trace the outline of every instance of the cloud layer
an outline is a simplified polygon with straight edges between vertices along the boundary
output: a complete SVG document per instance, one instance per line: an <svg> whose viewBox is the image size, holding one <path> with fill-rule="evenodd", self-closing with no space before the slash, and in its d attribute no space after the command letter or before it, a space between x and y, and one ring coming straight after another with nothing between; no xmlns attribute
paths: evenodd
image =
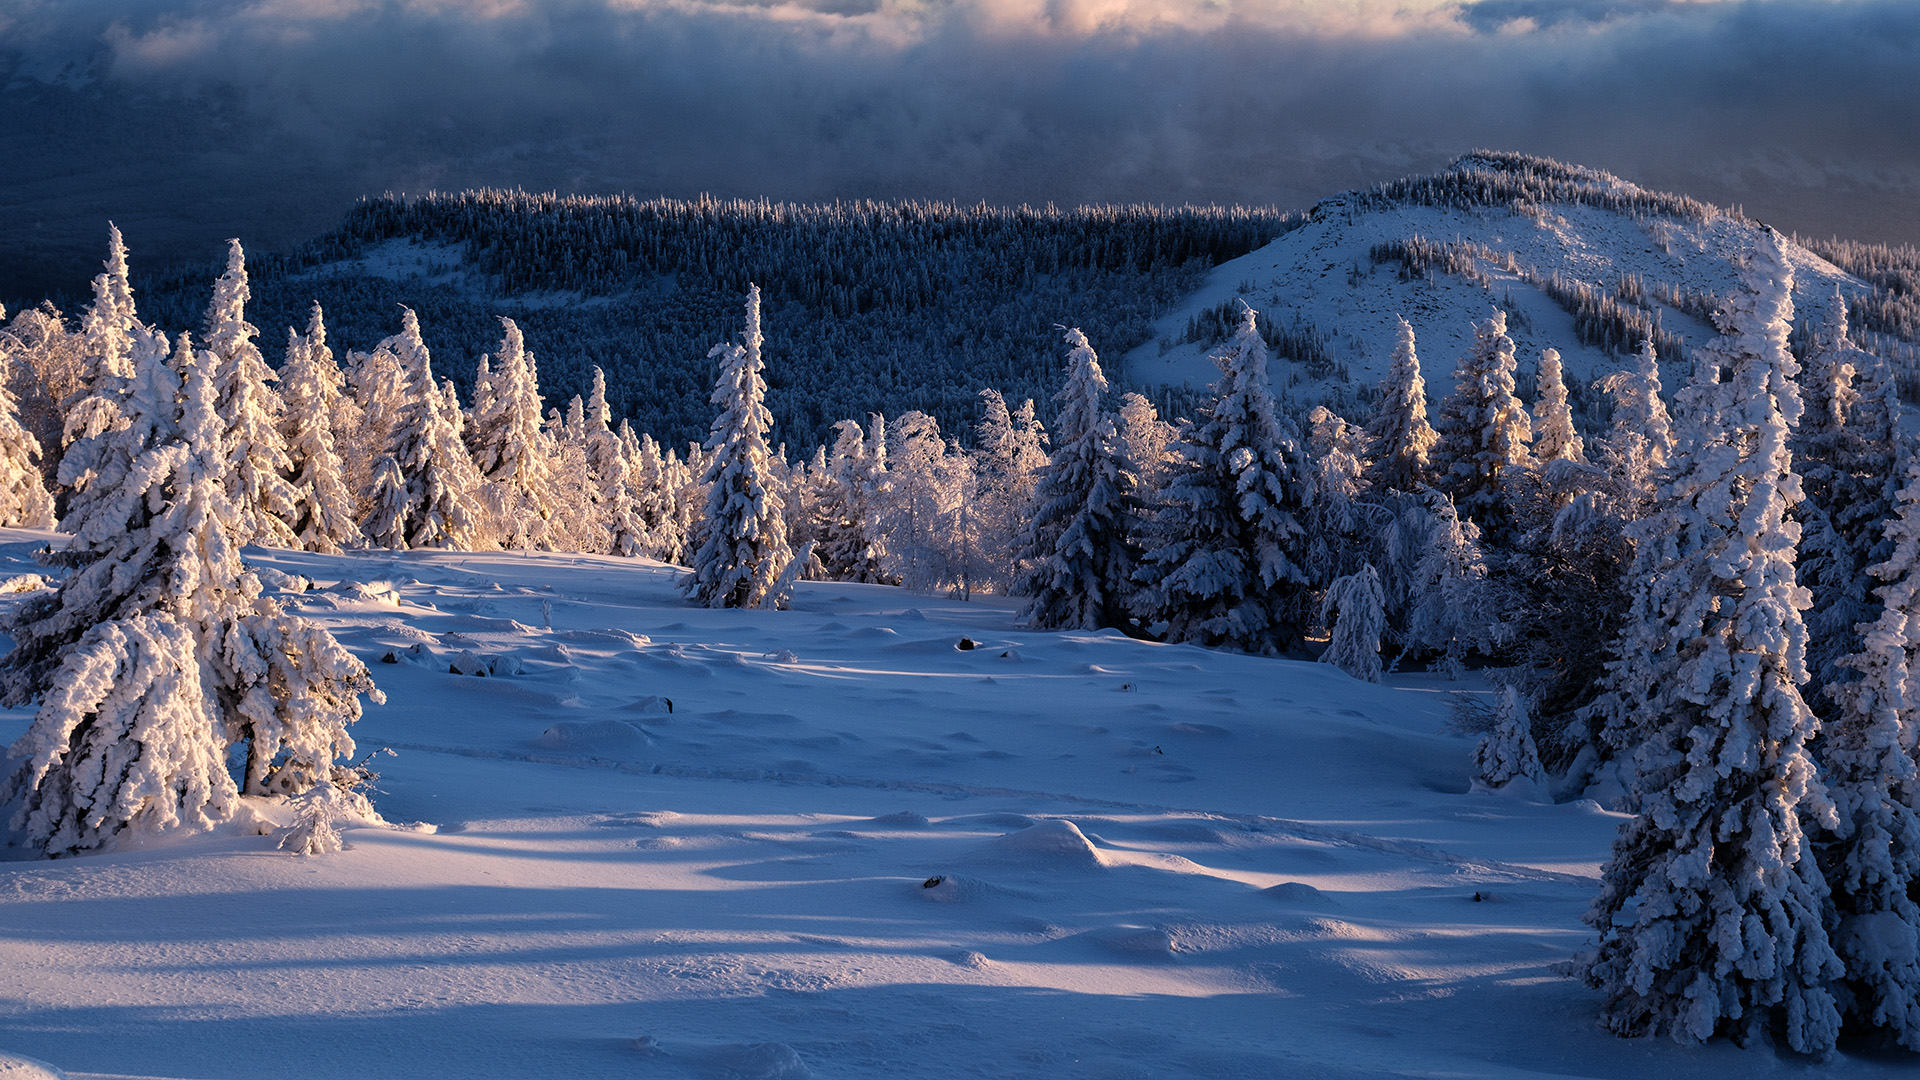
<svg viewBox="0 0 1920 1080"><path fill-rule="evenodd" d="M0 236L33 215L29 260L42 261L111 214L149 227L159 248L191 250L234 232L281 244L325 226L359 193L479 185L809 199L910 196L999 202L1230 201L1305 205L1337 189L1433 166L1478 145L1549 154L1728 202L1801 230L1920 241L1920 6L1904 0L1485 0L1470 4L1391 0L167 0L135 6L109 0L0 0L0 108L41 147L0 189Z"/></svg>

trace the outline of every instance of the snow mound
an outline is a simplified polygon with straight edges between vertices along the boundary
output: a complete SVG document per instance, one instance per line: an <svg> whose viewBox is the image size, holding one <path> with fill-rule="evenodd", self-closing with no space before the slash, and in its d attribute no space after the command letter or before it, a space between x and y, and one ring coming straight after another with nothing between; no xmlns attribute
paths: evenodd
<svg viewBox="0 0 1920 1080"><path fill-rule="evenodd" d="M944 872L917 882L912 887L923 899L943 903L977 902L997 899L1038 900L1034 894L976 879Z"/></svg>
<svg viewBox="0 0 1920 1080"><path fill-rule="evenodd" d="M1106 868L1107 862L1077 825L1064 819L1048 819L990 841L979 850L979 856L991 860L1050 870L1097 870Z"/></svg>
<svg viewBox="0 0 1920 1080"><path fill-rule="evenodd" d="M450 625L470 631L488 633L511 633L521 635L531 635L539 632L534 629L513 619L492 617L477 615L457 615L449 619Z"/></svg>
<svg viewBox="0 0 1920 1080"><path fill-rule="evenodd" d="M673 711L673 701L668 697L649 695L619 707L621 711L652 715L670 715Z"/></svg>
<svg viewBox="0 0 1920 1080"><path fill-rule="evenodd" d="M868 824L893 828L909 828L914 829L925 828L930 825L929 819L923 815L911 810L904 810L879 816L868 819Z"/></svg>
<svg viewBox="0 0 1920 1080"><path fill-rule="evenodd" d="M369 602L397 608L400 604L400 596L392 584L384 581L366 583L350 580L343 580L321 591L343 599Z"/></svg>
<svg viewBox="0 0 1920 1080"><path fill-rule="evenodd" d="M390 664L412 664L418 666L437 666L437 659L431 649L423 643L417 643L408 647L391 649L382 654L380 662Z"/></svg>
<svg viewBox="0 0 1920 1080"><path fill-rule="evenodd" d="M312 582L304 576L289 574L270 567L251 567L250 569L265 590L272 592L291 593L304 593L312 587ZM4 586L0 586L0 591L9 591Z"/></svg>
<svg viewBox="0 0 1920 1080"><path fill-rule="evenodd" d="M66 1074L53 1066L37 1060L16 1055L0 1052L0 1080L65 1080Z"/></svg>
<svg viewBox="0 0 1920 1080"><path fill-rule="evenodd" d="M1284 882L1262 890L1260 894L1274 900L1289 903L1304 903L1325 904L1328 899L1325 893L1310 885L1299 882Z"/></svg>
<svg viewBox="0 0 1920 1080"><path fill-rule="evenodd" d="M591 756L620 759L629 758L650 748L653 744L644 731L636 725L616 719L581 721L560 721L547 728L536 742L544 748Z"/></svg>
<svg viewBox="0 0 1920 1080"><path fill-rule="evenodd" d="M552 635L561 640L585 643L613 643L635 648L651 644L650 638L616 628L598 628L594 629L555 630Z"/></svg>
<svg viewBox="0 0 1920 1080"><path fill-rule="evenodd" d="M1087 931L1085 938L1112 952L1133 956L1165 957L1174 952L1174 943L1170 933L1159 927L1116 926Z"/></svg>

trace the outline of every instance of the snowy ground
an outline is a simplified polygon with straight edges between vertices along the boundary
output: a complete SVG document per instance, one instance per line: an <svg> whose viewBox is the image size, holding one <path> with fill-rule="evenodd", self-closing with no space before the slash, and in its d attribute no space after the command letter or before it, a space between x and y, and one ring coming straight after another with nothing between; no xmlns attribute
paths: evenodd
<svg viewBox="0 0 1920 1080"><path fill-rule="evenodd" d="M1694 1050L1603 1035L1588 991L1553 971L1587 936L1579 920L1618 818L1590 803L1544 806L1468 791L1468 740L1446 733L1450 685L1412 679L1370 688L1326 667L1135 642L1113 634L1025 632L1001 601L951 602L880 587L802 584L791 612L745 613L688 609L661 564L590 557L407 553L347 558L252 551L255 564L316 581L291 601L368 660L390 700L356 730L363 749L388 747L377 803L391 822L435 825L350 831L348 852L306 860L275 851L270 836L205 836L106 857L0 863L0 1050L47 1061L76 1077L324 1080L328 1078L1273 1077L1691 1077L1912 1075L1914 1058L1849 1056L1826 1067L1720 1044ZM5 533L0 574L30 572L35 534ZM447 671L463 650L520 673L477 678ZM0 736L17 736L29 714L0 713Z"/></svg>

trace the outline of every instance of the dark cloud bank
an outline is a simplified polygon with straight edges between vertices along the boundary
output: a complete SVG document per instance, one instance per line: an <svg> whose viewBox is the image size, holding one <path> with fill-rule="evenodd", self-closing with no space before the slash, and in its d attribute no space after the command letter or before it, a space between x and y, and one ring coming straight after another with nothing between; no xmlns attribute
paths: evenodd
<svg viewBox="0 0 1920 1080"><path fill-rule="evenodd" d="M685 196L706 193L800 200L913 197L995 202L1222 201L1303 206L1340 189L1430 168L1477 146L1547 154L1726 203L1795 231L1920 242L1920 5L1908 0L1491 0L1465 5L1403 0L832 0L777 4L687 0L0 0L0 298L83 284L110 216L148 258L208 255L229 234L269 248L325 230L360 194L485 186Z"/></svg>

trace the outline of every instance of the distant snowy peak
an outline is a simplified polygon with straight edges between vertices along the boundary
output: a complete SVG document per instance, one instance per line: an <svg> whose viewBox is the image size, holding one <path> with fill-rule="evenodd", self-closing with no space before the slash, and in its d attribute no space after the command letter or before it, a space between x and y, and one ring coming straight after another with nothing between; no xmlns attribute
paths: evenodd
<svg viewBox="0 0 1920 1080"><path fill-rule="evenodd" d="M1503 308L1526 372L1546 347L1562 353L1576 409L1591 416L1593 379L1620 367L1645 338L1655 341L1663 366L1681 363L1689 348L1715 336L1710 314L1737 281L1737 265L1765 225L1684 196L1653 192L1603 172L1515 154L1476 151L1442 172L1335 195L1314 207L1304 226L1214 270L1203 287L1156 323L1156 338L1127 354L1125 371L1135 382L1206 385L1218 376L1213 362L1240 299L1259 310L1274 355L1273 382L1296 400L1361 405L1388 368L1400 316L1412 323L1432 396L1450 391L1455 360L1470 347L1473 322ZM1795 242L1787 243L1799 309L1813 310L1838 287L1858 302L1872 300L1882 291ZM1883 354L1905 355L1904 340L1864 335Z"/></svg>

